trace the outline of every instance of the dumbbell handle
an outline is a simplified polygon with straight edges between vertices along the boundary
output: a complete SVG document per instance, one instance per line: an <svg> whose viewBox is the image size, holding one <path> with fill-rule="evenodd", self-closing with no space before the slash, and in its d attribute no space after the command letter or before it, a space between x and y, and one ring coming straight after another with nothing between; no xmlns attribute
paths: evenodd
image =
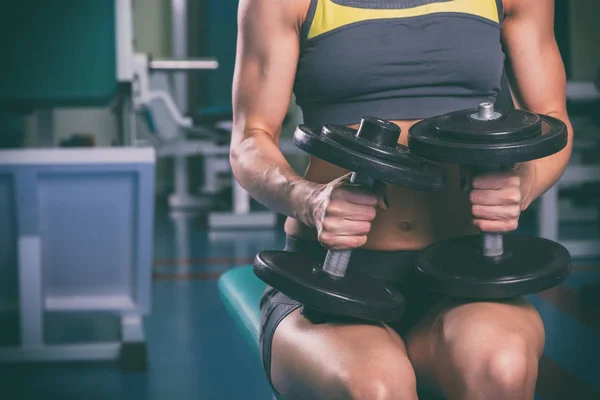
<svg viewBox="0 0 600 400"><path fill-rule="evenodd" d="M322 270L323 271L334 277L341 278L345 276L352 253L352 250L338 250L340 251L329 250L323 263ZM376 180L364 175L361 175L354 172L350 178L350 183L361 185L370 191L374 191L376 186Z"/></svg>
<svg viewBox="0 0 600 400"><path fill-rule="evenodd" d="M481 234L482 252L484 256L489 257L497 257L503 255L503 234L499 233L487 233L483 232Z"/></svg>
<svg viewBox="0 0 600 400"><path fill-rule="evenodd" d="M503 233L496 233L482 232L481 236L482 254L486 257L497 257L503 255L504 250L503 247ZM500 166L494 167L487 166L482 168L481 166L476 169L480 172L485 172L490 173L502 171L508 168Z"/></svg>
<svg viewBox="0 0 600 400"><path fill-rule="evenodd" d="M491 233L481 232L481 244L483 257L497 257L503 255L503 235L500 233ZM494 104L490 102L484 102L479 105L478 112L472 115L474 119L482 121L487 121L496 119L500 117L500 114L495 111ZM502 171L504 168L501 166L479 166L476 168L478 172L486 172L490 173Z"/></svg>

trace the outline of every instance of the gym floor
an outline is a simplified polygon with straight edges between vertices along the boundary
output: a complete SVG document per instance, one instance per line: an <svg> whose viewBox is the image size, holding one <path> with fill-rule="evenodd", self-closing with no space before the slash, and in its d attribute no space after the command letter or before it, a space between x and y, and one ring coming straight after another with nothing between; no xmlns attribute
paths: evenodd
<svg viewBox="0 0 600 400"><path fill-rule="evenodd" d="M122 372L113 364L77 365L5 366L0 369L0 399L88 400L105 399L151 400L186 399L270 399L270 392L260 366L224 309L218 296L216 280L221 273L236 266L250 264L255 254L262 249L282 247L284 238L280 231L239 231L232 233L206 231L197 220L171 218L163 211L157 213L155 228L155 252L152 314L144 321L148 341L149 367L147 372ZM600 259L576 260L571 278L560 287L529 297L543 317L547 331L545 355L541 362L536 399L550 400L572 398L580 400L600 398L600 309L590 310L579 303L579 291L585 283L600 283ZM571 238L598 228L579 225L564 228ZM534 222L530 215L523 217L520 230L533 232Z"/></svg>

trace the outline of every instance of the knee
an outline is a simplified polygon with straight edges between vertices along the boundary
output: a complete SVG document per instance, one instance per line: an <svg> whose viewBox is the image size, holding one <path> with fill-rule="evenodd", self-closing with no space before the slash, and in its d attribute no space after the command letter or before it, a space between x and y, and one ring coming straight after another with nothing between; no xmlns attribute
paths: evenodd
<svg viewBox="0 0 600 400"><path fill-rule="evenodd" d="M509 335L487 352L483 361L485 374L492 386L506 393L513 393L522 389L535 381L537 374L538 358L535 348L521 336L515 335Z"/></svg>
<svg viewBox="0 0 600 400"><path fill-rule="evenodd" d="M490 336L485 343L479 342L474 342L472 347L468 350L468 356L463 357L464 364L460 366L459 370L466 387L480 387L485 386L500 394L508 395L521 392L534 384L537 376L538 356L534 346L522 336L517 334L507 334L502 336Z"/></svg>
<svg viewBox="0 0 600 400"><path fill-rule="evenodd" d="M415 373L409 361L404 362L380 363L376 366L367 366L363 365L357 366L344 372L341 378L343 385L345 394L344 398L355 400L386 400L390 399L413 400L417 400L417 386Z"/></svg>

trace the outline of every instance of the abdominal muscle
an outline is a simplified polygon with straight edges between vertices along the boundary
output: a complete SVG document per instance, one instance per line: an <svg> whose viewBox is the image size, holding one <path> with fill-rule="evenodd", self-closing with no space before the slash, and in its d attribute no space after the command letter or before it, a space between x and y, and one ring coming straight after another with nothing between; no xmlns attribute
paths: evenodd
<svg viewBox="0 0 600 400"><path fill-rule="evenodd" d="M468 192L461 191L459 169L457 165L437 164L447 175L446 187L440 192L432 192L418 191L390 185L387 186L388 201L390 206L389 210L378 210L377 216L373 222L367 242L362 248L376 250L411 250L420 249L434 242L456 236L476 233L477 229L473 226ZM318 183L327 183L347 173L347 171L312 156L305 175L306 180ZM285 224L286 235L313 240L318 239L315 230L304 225L292 218L288 218ZM417 121L393 121L402 129L399 143L407 146L408 131Z"/></svg>

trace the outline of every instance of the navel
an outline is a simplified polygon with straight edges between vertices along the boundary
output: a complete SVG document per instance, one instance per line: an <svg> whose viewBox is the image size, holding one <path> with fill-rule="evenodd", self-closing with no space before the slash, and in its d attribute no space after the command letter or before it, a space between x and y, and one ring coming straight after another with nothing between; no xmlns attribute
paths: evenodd
<svg viewBox="0 0 600 400"><path fill-rule="evenodd" d="M412 223L409 221L402 221L399 225L400 229L405 232L410 231L414 229L414 223Z"/></svg>

